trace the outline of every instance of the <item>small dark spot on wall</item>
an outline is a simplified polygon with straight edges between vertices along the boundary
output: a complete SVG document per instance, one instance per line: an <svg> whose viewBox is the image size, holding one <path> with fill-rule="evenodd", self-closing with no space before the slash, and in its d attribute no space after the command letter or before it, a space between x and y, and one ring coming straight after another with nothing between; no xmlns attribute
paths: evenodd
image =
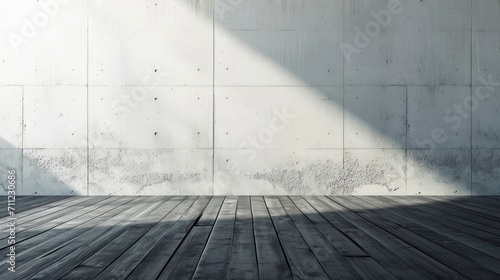
<svg viewBox="0 0 500 280"><path fill-rule="evenodd" d="M154 135L157 135L157 132L155 132Z"/></svg>
<svg viewBox="0 0 500 280"><path fill-rule="evenodd" d="M157 72L157 69L155 69L154 72Z"/></svg>
<svg viewBox="0 0 500 280"><path fill-rule="evenodd" d="M156 96L154 100L157 100L157 98Z"/></svg>

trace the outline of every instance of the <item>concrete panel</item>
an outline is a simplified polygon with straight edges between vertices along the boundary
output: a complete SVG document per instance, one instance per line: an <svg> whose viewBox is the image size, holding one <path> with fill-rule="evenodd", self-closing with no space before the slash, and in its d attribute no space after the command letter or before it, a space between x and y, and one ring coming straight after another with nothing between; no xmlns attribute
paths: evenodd
<svg viewBox="0 0 500 280"><path fill-rule="evenodd" d="M216 149L215 154L214 195L300 195L304 194L315 195L339 194L344 193L342 170L342 164L343 158L341 149L314 149L290 150L268 149L260 152L256 158L249 161L246 157L247 150L225 149Z"/></svg>
<svg viewBox="0 0 500 280"><path fill-rule="evenodd" d="M85 1L70 1L64 4L54 1L0 1L0 33L4 34L4 40L0 40L0 67L1 85L86 85L87 69L87 26L86 22L87 14L87 5Z"/></svg>
<svg viewBox="0 0 500 280"><path fill-rule="evenodd" d="M80 86L66 86L52 87L34 86L24 88L24 148L86 148L85 141L87 137L82 137L81 133L87 131L87 91L86 87Z"/></svg>
<svg viewBox="0 0 500 280"><path fill-rule="evenodd" d="M421 30L416 32L407 31L407 64L406 68L408 72L406 79L408 85L471 85L471 31L425 31Z"/></svg>
<svg viewBox="0 0 500 280"><path fill-rule="evenodd" d="M408 160L407 195L471 195L471 149L408 149Z"/></svg>
<svg viewBox="0 0 500 280"><path fill-rule="evenodd" d="M349 86L344 88L345 94L344 108L345 112L344 130L345 136L345 148L398 148L406 146L406 91L405 87L390 86Z"/></svg>
<svg viewBox="0 0 500 280"><path fill-rule="evenodd" d="M498 85L500 84L500 31L475 31L473 35L473 84L476 85Z"/></svg>
<svg viewBox="0 0 500 280"><path fill-rule="evenodd" d="M319 0L315 1L299 0L259 0L237 1L221 0L215 2L215 13L216 23L228 30L273 30L277 29L284 30L323 30L342 29L342 21L343 17L342 12L343 0Z"/></svg>
<svg viewBox="0 0 500 280"><path fill-rule="evenodd" d="M346 31L344 35L344 81L345 85L405 85L406 68L407 60L406 54L407 50L406 41L406 35L404 30L390 30L371 33L370 38L365 31ZM364 35L366 39L357 39Z"/></svg>
<svg viewBox="0 0 500 280"><path fill-rule="evenodd" d="M23 97L22 87L14 86L2 86L0 89L0 122L1 126L0 135L0 148L22 148L22 113L23 107L22 103Z"/></svg>
<svg viewBox="0 0 500 280"><path fill-rule="evenodd" d="M474 86L473 96L479 101L477 109L472 112L472 146L475 148L500 148L500 87L478 86Z"/></svg>
<svg viewBox="0 0 500 280"><path fill-rule="evenodd" d="M124 5L120 0L104 1L91 0L89 12L89 84L94 85L141 85L150 72L157 69L159 77L156 82L161 85L208 85L212 84L213 56L213 42L212 1L197 0L193 1L177 1L171 0L155 3L136 0L130 1Z"/></svg>
<svg viewBox="0 0 500 280"><path fill-rule="evenodd" d="M278 86L289 85L312 85L331 86L342 85L342 66L343 54L338 45L342 42L342 30L326 31L261 31L257 30L245 31L228 31L216 25L215 52L215 85L274 85Z"/></svg>
<svg viewBox="0 0 500 280"><path fill-rule="evenodd" d="M276 15L278 29L301 30L335 30L342 29L343 21L343 0L317 0L313 1L305 0L281 0L276 2L278 6L278 12ZM255 2L260 0L254 0Z"/></svg>
<svg viewBox="0 0 500 280"><path fill-rule="evenodd" d="M406 14L408 31L410 35L420 31L424 32L432 30L471 30L471 4L471 0L450 0L428 1L410 1L406 1Z"/></svg>
<svg viewBox="0 0 500 280"><path fill-rule="evenodd" d="M220 0L214 2L215 22L216 24L221 26L225 29L235 30L240 29L256 29L263 30L275 29L277 25L277 18L276 14L278 10L277 0L256 0L240 1Z"/></svg>
<svg viewBox="0 0 500 280"><path fill-rule="evenodd" d="M345 12L345 18L344 22L346 31L353 31L357 28L365 31L366 25L370 26L373 22L378 23L382 30L404 30L406 23L405 11L407 5L405 0L401 1L397 0L393 1L381 0L344 0Z"/></svg>
<svg viewBox="0 0 500 280"><path fill-rule="evenodd" d="M24 149L23 156L23 182L22 195L87 195L87 150L83 149Z"/></svg>
<svg viewBox="0 0 500 280"><path fill-rule="evenodd" d="M15 189L16 195L20 195L22 192L22 161L23 163L22 150L20 149L6 149L0 148L0 174L1 182L0 195L7 195L8 188L7 181L9 174L10 169L15 171Z"/></svg>
<svg viewBox="0 0 500 280"><path fill-rule="evenodd" d="M213 103L211 87L156 87L152 88L128 86L124 87L90 87L89 94L89 148L211 148L213 137Z"/></svg>
<svg viewBox="0 0 500 280"><path fill-rule="evenodd" d="M212 151L208 149L189 150L185 149L159 149L153 150L131 149L92 149L89 155L89 195L213 195L212 172Z"/></svg>
<svg viewBox="0 0 500 280"><path fill-rule="evenodd" d="M220 148L254 148L258 149L273 148L343 148L343 128L342 91L342 87L215 87L215 147Z"/></svg>
<svg viewBox="0 0 500 280"><path fill-rule="evenodd" d="M473 149L472 156L472 195L500 195L500 149Z"/></svg>
<svg viewBox="0 0 500 280"><path fill-rule="evenodd" d="M472 18L473 30L500 30L500 21L498 20L500 17L500 2L495 0L474 0L472 7Z"/></svg>
<svg viewBox="0 0 500 280"><path fill-rule="evenodd" d="M402 195L406 194L406 149L344 149L344 172L345 192L342 194L355 195Z"/></svg>
<svg viewBox="0 0 500 280"><path fill-rule="evenodd" d="M449 86L427 87L420 86L416 87L410 86L408 89L408 148L470 148L471 142L471 129L470 112L469 107L464 107L464 104L469 104L471 93L471 86Z"/></svg>

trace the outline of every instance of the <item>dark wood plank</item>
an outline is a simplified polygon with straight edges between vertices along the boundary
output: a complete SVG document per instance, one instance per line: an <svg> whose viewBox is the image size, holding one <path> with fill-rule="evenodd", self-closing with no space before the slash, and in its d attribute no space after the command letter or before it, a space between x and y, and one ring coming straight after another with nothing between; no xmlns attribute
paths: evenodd
<svg viewBox="0 0 500 280"><path fill-rule="evenodd" d="M461 227L452 227L433 215L429 215L424 212L419 211L417 207L412 207L411 203L407 201L407 205L396 207L394 201L399 203L405 201L400 198L382 197L361 197L360 199L364 200L376 206L383 208L416 223L416 225L411 225L411 227L417 226L420 227L426 227L436 232L446 236L466 245L474 249L489 255L499 260L500 260L500 248L471 235L467 232L467 228Z"/></svg>
<svg viewBox="0 0 500 280"><path fill-rule="evenodd" d="M213 226L219 213L221 207L224 200L224 197L220 196L213 196L206 208L204 210L201 217L200 218L196 224L198 226Z"/></svg>
<svg viewBox="0 0 500 280"><path fill-rule="evenodd" d="M298 230L292 220L288 215L277 197L265 197L265 201L278 234L278 237L281 243L291 270L293 278L304 279L329 279L329 277L311 249Z"/></svg>
<svg viewBox="0 0 500 280"><path fill-rule="evenodd" d="M23 212L32 210L38 208L43 209L43 205L44 206L51 203L67 199L70 197L45 196L43 197L39 197L38 199L34 199L26 203L20 204L21 205L16 205L15 210L16 215L21 215ZM0 217L6 217L8 214L7 210L2 213L0 213ZM7 198L5 198L5 205L7 205Z"/></svg>
<svg viewBox="0 0 500 280"><path fill-rule="evenodd" d="M208 238L212 230L212 226L195 226L188 234L178 249L157 279L159 280L176 279L190 279L192 278Z"/></svg>
<svg viewBox="0 0 500 280"><path fill-rule="evenodd" d="M443 200L443 198L425 197L417 197L428 203L428 206L432 206L437 209L445 211L451 215L475 222L491 228L496 229L499 234L500 232L500 219L496 217L473 210L468 209L451 204L453 203L448 203L449 200Z"/></svg>
<svg viewBox="0 0 500 280"><path fill-rule="evenodd" d="M33 279L35 274L39 274L44 275L43 270L57 262L61 259L75 252L84 254L87 253L95 253L98 249L118 236L128 228L132 224L139 221L147 212L156 205L144 203L145 197L135 201L135 205L131 205L122 212L112 218L105 221L98 226L91 229L81 236L66 243L59 247L50 249L42 254L39 258L34 259L20 266L16 276L20 278L28 278ZM0 271L0 280L4 275Z"/></svg>
<svg viewBox="0 0 500 280"><path fill-rule="evenodd" d="M173 255L176 250L200 217L204 208L205 208L211 199L207 197L199 197L192 205L189 210L182 213L182 215L173 225L164 223L162 232L163 236L147 255L137 266L127 278L128 279L156 279ZM127 265L134 266L130 262L126 262ZM158 234L151 233L156 237Z"/></svg>
<svg viewBox="0 0 500 280"><path fill-rule="evenodd" d="M254 228L255 243L259 274L259 279L267 279L271 280L276 279L291 279L291 273L275 229L272 222L265 203L262 197L251 197L251 204Z"/></svg>
<svg viewBox="0 0 500 280"><path fill-rule="evenodd" d="M77 197L27 196L18 198L16 206L18 220L16 240L16 279L278 279L500 279L500 199L491 197L421 196L385 197L378 196L336 197L332 196L252 197ZM13 279L4 261L0 266L0 279ZM7 245L1 245L0 254L8 253Z"/></svg>
<svg viewBox="0 0 500 280"><path fill-rule="evenodd" d="M471 200L467 200L461 199L453 202L457 205L461 207L465 207L472 210L490 215L500 219L500 213L499 209L492 210L491 208L487 207L482 207L483 205L482 203Z"/></svg>
<svg viewBox="0 0 500 280"><path fill-rule="evenodd" d="M313 253L315 257L325 271L331 279L361 279L361 277L349 263L335 248L327 239L297 207L288 197L279 197L284 209L302 236Z"/></svg>
<svg viewBox="0 0 500 280"><path fill-rule="evenodd" d="M305 200L301 197L290 197L295 204L307 217L320 231L326 238L343 256L358 257L368 257L369 255L347 236L340 231L332 225L313 207ZM328 212L332 210L327 207L322 207L323 211ZM317 205L320 207L322 205Z"/></svg>
<svg viewBox="0 0 500 280"><path fill-rule="evenodd" d="M373 214L369 212L361 212L359 215L379 227L384 229L415 248L431 256L442 263L456 271L470 278L477 277L487 279L493 279L499 276L493 272L472 263L464 257L449 250L437 244L432 242L392 221L388 220L384 217ZM364 202L353 202L354 198L348 199L341 197L330 198L333 200L347 208L354 209L364 208Z"/></svg>
<svg viewBox="0 0 500 280"><path fill-rule="evenodd" d="M307 197L306 200L311 201L314 207L318 207L323 203L327 205L331 208L330 212L324 211L320 211L330 223L341 229L351 238L363 248L373 259L398 279L464 279L464 277L430 257L397 238L393 235L367 221L353 212L349 209L325 197Z"/></svg>
<svg viewBox="0 0 500 280"><path fill-rule="evenodd" d="M95 277L121 256L125 252L137 243L139 239L143 238L145 234L165 216L175 209L182 201L181 199L167 199L162 201L160 206L155 209L142 220L140 224L133 225L114 240L76 266L68 269L68 265L65 265L65 269L68 273L61 278L64 279L92 279ZM132 271L133 267L130 268Z"/></svg>
<svg viewBox="0 0 500 280"><path fill-rule="evenodd" d="M73 197L68 197L64 199L57 200L51 203L32 209L16 214L16 216L21 224L22 223L42 217L47 214L62 210L70 205L74 205L76 200L78 204L79 203L91 198L93 197Z"/></svg>
<svg viewBox="0 0 500 280"><path fill-rule="evenodd" d="M258 279L258 269L255 245L253 222L250 202L250 198L247 196L240 196L238 198L235 223L233 239L231 252L229 270L229 279Z"/></svg>
<svg viewBox="0 0 500 280"><path fill-rule="evenodd" d="M95 197L95 198L81 202L79 206L73 206L74 209L67 209L67 211L61 211L47 215L46 217L40 219L40 221L35 221L32 223L28 223L23 226L20 226L16 234L16 242L21 242L32 237L42 233L68 221L76 218L84 214L92 211L96 209L98 204L97 203L106 199L105 197ZM0 249L8 248L7 237L3 237L0 241L5 241L0 243L6 244L5 247L0 245Z"/></svg>
<svg viewBox="0 0 500 280"><path fill-rule="evenodd" d="M193 279L228 279L229 273L229 267L232 244L237 204L237 197L231 197L233 196L225 198L211 234L208 240L197 267L193 276Z"/></svg>
<svg viewBox="0 0 500 280"><path fill-rule="evenodd" d="M379 264L370 257L347 257L349 263L357 270L360 275L362 275L363 279L370 279L374 280L385 279L391 279L395 280L397 279Z"/></svg>
<svg viewBox="0 0 500 280"><path fill-rule="evenodd" d="M423 215L425 214L430 219L440 223L446 224L447 226L452 227L458 231L464 232L470 235L478 238L484 241L495 245L496 246L500 246L500 237L496 234L479 229L475 226L476 224L470 222L470 221L462 219L459 217L452 217L448 216L440 210L436 210L428 207L426 203L422 204L422 200L418 199L415 197L402 197L399 199L409 201L415 204Z"/></svg>
<svg viewBox="0 0 500 280"><path fill-rule="evenodd" d="M23 236L23 239L29 238L33 234L23 234L24 231L27 231L40 233L45 231L77 216L76 215L84 211L83 209L90 211L94 209L94 205L98 202L106 199L106 197L93 197L95 198L86 197L81 199L73 199L66 204L66 207L53 207L58 211L51 211L51 209L46 209L46 211L40 211L41 215L35 215L34 219L25 217L28 221L21 219L17 220L19 221L16 231L18 235ZM0 238L0 244L7 243L8 233L7 233ZM18 240L22 242L22 239Z"/></svg>
<svg viewBox="0 0 500 280"><path fill-rule="evenodd" d="M97 204L97 209L81 216L77 219L73 219L50 230L18 243L17 244L16 262L20 265L26 263L39 257L51 250L55 248L59 248L74 238L76 238L100 223L114 216L123 211L131 205L136 198L118 197L110 197L110 198ZM4 263L0 263L0 268L4 268L8 264ZM7 249L0 251L3 255L7 253Z"/></svg>
<svg viewBox="0 0 500 280"><path fill-rule="evenodd" d="M85 259L94 254L104 246L110 243L137 222L141 221L148 216L162 204L161 198L157 197L158 198L151 198L146 200L147 204L143 209L139 208L140 211L134 213L130 213L128 217L122 218L116 224L110 223L113 225L106 229L99 235L94 235L92 234L86 235L74 242L83 247L76 250L68 251L64 252L63 256L30 278L33 279L42 279L53 278L58 279L82 262ZM55 253L59 255L61 250L65 250L68 246L66 246Z"/></svg>
<svg viewBox="0 0 500 280"><path fill-rule="evenodd" d="M102 271L95 279L105 279L114 278L123 279L129 275L161 240L168 233L178 220L182 218L184 214L188 215L192 215L190 208L198 199L198 197L188 197L169 213L156 212L147 218L154 219L153 223L154 225L139 241L135 243L117 259ZM160 272L163 267L162 265Z"/></svg>

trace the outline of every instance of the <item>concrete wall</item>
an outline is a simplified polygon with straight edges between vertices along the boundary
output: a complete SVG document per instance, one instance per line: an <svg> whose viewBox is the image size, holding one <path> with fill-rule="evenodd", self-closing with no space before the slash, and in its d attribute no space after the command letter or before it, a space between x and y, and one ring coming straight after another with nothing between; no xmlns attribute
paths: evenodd
<svg viewBox="0 0 500 280"><path fill-rule="evenodd" d="M89 195L218 194L444 194L451 195L500 194L500 0L173 0L29 0L0 0L0 178L7 178L7 169L15 169L20 177L16 183L18 195L68 194Z"/></svg>

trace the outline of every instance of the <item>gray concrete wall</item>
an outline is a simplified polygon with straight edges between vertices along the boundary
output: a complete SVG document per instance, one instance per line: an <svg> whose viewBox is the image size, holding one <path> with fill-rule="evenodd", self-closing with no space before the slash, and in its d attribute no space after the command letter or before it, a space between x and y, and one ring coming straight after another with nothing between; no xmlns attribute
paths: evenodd
<svg viewBox="0 0 500 280"><path fill-rule="evenodd" d="M0 0L0 178L7 178L8 169L17 170L17 195L70 194L86 195L225 194L424 194L468 195L500 193L500 0L173 0L60 0L20 1Z"/></svg>

